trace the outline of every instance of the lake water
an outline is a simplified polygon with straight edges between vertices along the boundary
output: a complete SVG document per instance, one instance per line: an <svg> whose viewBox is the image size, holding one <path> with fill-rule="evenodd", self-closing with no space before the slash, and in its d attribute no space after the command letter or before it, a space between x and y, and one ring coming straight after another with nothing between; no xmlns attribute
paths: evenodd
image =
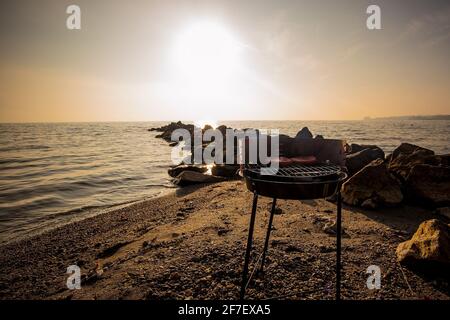
<svg viewBox="0 0 450 320"><path fill-rule="evenodd" d="M134 123L60 123L38 124L0 124L0 243L18 239L72 221L102 212L114 206L150 198L164 194L174 188L167 173L170 162L171 149L165 141L155 138L156 132L147 132L147 129L165 124L165 122L138 122ZM380 120L363 121L231 121L222 123L235 128L276 128L285 134L294 135L304 126L308 126L314 134L320 134L327 138L335 138L344 139L351 143L376 144L388 154L402 142L408 142L429 148L440 154L450 153L450 120Z"/></svg>

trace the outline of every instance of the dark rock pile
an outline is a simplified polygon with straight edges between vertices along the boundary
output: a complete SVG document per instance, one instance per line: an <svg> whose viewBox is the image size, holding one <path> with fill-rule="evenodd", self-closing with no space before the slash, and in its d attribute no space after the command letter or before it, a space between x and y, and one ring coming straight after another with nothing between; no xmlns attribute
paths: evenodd
<svg viewBox="0 0 450 320"><path fill-rule="evenodd" d="M224 181L224 178L231 179L239 177L238 176L239 165L215 164L209 167L204 163L200 164L182 164L172 167L168 170L168 174L173 178L173 183L180 186L202 183L210 183ZM152 128L147 131L153 131L162 132L155 137L161 138L170 143L169 146L176 146L178 142L173 142L171 139L173 131L180 129L185 129L190 133L191 141L194 141L194 130L197 129L203 134L206 130L213 129L210 125L206 125L202 128L197 128L191 124L185 124L179 121L157 128ZM226 130L232 128L222 125L216 128L223 136L223 152L224 158L226 153ZM190 149L191 150L190 161L187 161L193 163L193 156L197 150L195 148L193 142ZM203 141L201 146L200 146L202 154L211 141ZM237 148L235 146L234 154L236 160L237 155Z"/></svg>
<svg viewBox="0 0 450 320"><path fill-rule="evenodd" d="M398 205L403 202L440 208L450 206L450 155L437 155L431 150L415 145L407 143L403 143L390 154L386 156L383 150L375 145L363 145L355 144L347 145L346 156L346 166L349 176L348 180L343 184L342 193L343 199L346 204L372 209L380 207ZM221 164L215 164L208 166L204 164L187 165L183 164L169 169L169 175L174 178L174 183L181 185L221 181L225 179L239 178L239 165ZM156 136L170 142L172 133L176 129L186 129L191 135L192 142L195 126L178 121L158 128L148 130L162 132ZM298 139L313 139L313 135L308 128L304 127L298 132L294 138L284 135L280 135L280 155L284 155L286 150L285 146ZM223 145L223 152L224 158L226 153L226 129L232 129L223 125L215 129L221 132L224 138ZM204 141L200 147L202 152L212 142ZM233 156L237 159L237 146L234 145ZM202 133L212 127L208 125L201 129ZM323 136L317 135L314 139L323 139ZM196 151L192 145L191 152L193 155ZM176 146L176 141L171 143Z"/></svg>
<svg viewBox="0 0 450 320"><path fill-rule="evenodd" d="M162 132L155 137L157 138L161 138L168 142L172 142L171 139L172 132L178 129L184 129L188 130L192 136L194 131L195 126L191 124L184 124L180 121L176 122L172 122L169 124L161 127L148 129L148 131L153 131Z"/></svg>
<svg viewBox="0 0 450 320"><path fill-rule="evenodd" d="M392 154L385 158L382 150L376 146L362 146L351 144L351 152L347 155L346 164L351 177L343 184L342 193L345 203L373 209L380 206L391 206L406 201L412 204L426 205L436 208L450 205L450 172L449 161L450 155L437 155L431 150L403 142ZM387 201L379 194L389 194L397 201Z"/></svg>

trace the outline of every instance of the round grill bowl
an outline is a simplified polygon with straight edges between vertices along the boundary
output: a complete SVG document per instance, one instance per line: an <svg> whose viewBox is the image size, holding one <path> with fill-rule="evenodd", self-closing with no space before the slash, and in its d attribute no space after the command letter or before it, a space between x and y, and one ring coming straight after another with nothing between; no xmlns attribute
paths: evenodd
<svg viewBox="0 0 450 320"><path fill-rule="evenodd" d="M278 199L301 200L307 200L325 198L333 196L338 190L342 181L346 179L347 174L343 172L336 173L336 177L337 178L323 181L313 181L291 182L278 181L261 179L262 178L255 178L245 175L244 176L247 188L252 192L255 192L259 195Z"/></svg>

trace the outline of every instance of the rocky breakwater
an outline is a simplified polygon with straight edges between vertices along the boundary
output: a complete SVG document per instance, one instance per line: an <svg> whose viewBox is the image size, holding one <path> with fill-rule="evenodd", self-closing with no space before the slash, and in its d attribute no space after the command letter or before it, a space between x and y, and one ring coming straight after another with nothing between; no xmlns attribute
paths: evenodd
<svg viewBox="0 0 450 320"><path fill-rule="evenodd" d="M147 131L161 132L155 136L169 142L172 147L178 146L178 142L172 140L172 134L176 129L186 129L190 136L191 145L186 148L191 151L184 160L182 164L173 166L168 170L168 174L173 178L173 183L179 186L184 186L194 184L220 182L226 180L238 178L239 165L234 161L235 164L215 164L208 165L202 161L202 163L186 164L185 163L194 163L194 155L199 152L203 153L208 146L212 143L214 146L214 141L206 140L204 136L205 130L213 129L209 124L202 128L195 127L193 124L185 124L180 121L156 128L152 128ZM223 125L215 129L223 138L223 153L225 161L226 149L226 133L227 129L235 130ZM193 143L195 141L194 134L195 129L201 134L201 145L197 146ZM237 160L237 147L233 148L234 160ZM212 150L211 155L214 156L216 151Z"/></svg>
<svg viewBox="0 0 450 320"><path fill-rule="evenodd" d="M191 124L185 124L180 121L170 123L161 127L148 129L148 131L152 131L161 132L155 137L163 139L174 147L178 145L178 141L172 141L172 135L175 130L180 129L186 130L190 136L191 145L184 148L189 150L190 154L186 156L184 164L177 165L172 167L168 170L168 174L173 178L173 183L180 186L202 183L210 183L239 178L238 151L237 140L227 146L227 132L231 131L236 134L236 129L230 128L224 125L218 127L214 130L223 137L222 146L223 163L215 163L208 165L204 162L200 163L194 161L194 156L197 152L203 154L206 148L210 148L211 143L215 147L214 143L208 139L204 139L204 133L209 129L213 128L207 124L204 128L198 128ZM285 151L292 140L301 139L324 139L320 134L313 138L313 135L306 126L298 132L294 138L284 135L279 135L280 151L280 155L284 155ZM201 145L196 146L193 142L195 141L195 132L201 133ZM226 155L227 155L228 148L232 148L231 153L233 159L233 163L227 163ZM258 129L245 128L244 131L250 129L259 134ZM213 149L210 155L215 156L217 150ZM187 163L196 163L194 164L185 164Z"/></svg>

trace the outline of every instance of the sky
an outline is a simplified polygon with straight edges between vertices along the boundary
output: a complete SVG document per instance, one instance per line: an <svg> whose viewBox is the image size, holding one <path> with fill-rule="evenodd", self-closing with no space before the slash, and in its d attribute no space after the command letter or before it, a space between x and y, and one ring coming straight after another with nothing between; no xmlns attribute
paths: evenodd
<svg viewBox="0 0 450 320"><path fill-rule="evenodd" d="M354 120L370 117L410 115L450 114L450 2L446 0L340 0L293 1L257 0L154 1L86 0L1 0L0 5L0 122L119 121L192 120ZM81 8L81 30L69 30L66 26L66 7L73 3ZM373 3L381 8L381 30L368 30L366 8Z"/></svg>

